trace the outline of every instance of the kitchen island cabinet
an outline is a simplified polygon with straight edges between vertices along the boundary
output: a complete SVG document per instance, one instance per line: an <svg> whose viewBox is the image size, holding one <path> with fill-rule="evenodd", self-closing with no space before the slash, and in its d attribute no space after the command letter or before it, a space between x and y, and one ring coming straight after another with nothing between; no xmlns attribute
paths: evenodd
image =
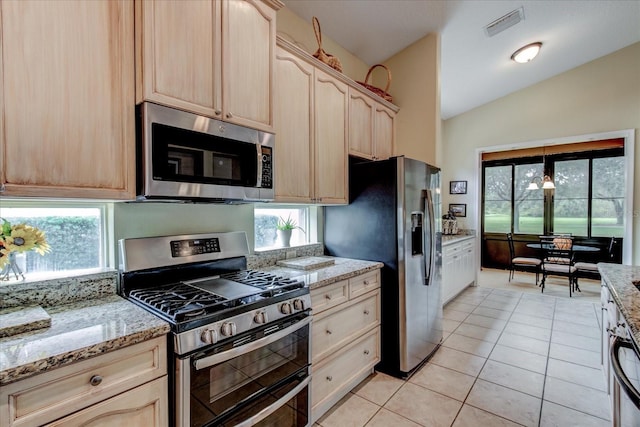
<svg viewBox="0 0 640 427"><path fill-rule="evenodd" d="M24 0L0 2L0 108L0 191L3 196L104 199L133 199L135 195L134 51L134 2L123 0L88 2L66 1L45 2Z"/></svg>
<svg viewBox="0 0 640 427"><path fill-rule="evenodd" d="M137 102L150 101L237 124L273 133L273 116L272 111L273 95L276 13L283 5L279 0L211 0L196 2L168 1L146 1L136 2L136 35L137 55L141 64L137 72Z"/></svg>
<svg viewBox="0 0 640 427"><path fill-rule="evenodd" d="M463 235L461 236L451 236L447 240L443 239L442 252L442 295L443 305L451 300L468 286L476 282L476 269L475 236L471 235Z"/></svg>
<svg viewBox="0 0 640 427"><path fill-rule="evenodd" d="M276 58L276 90L275 121L277 144L275 152L275 180L276 202L336 204L344 204L348 202L347 185L347 85L314 65L308 59L281 45L286 46L286 42L278 39Z"/></svg>

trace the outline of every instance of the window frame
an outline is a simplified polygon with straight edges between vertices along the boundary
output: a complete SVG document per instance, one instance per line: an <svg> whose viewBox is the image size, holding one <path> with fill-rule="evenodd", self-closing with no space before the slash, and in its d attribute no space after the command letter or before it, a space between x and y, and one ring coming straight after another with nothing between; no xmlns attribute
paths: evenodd
<svg viewBox="0 0 640 427"><path fill-rule="evenodd" d="M100 229L99 266L89 269L65 270L53 271L38 273L38 275L47 275L37 280L45 280L49 278L68 277L79 275L116 268L114 251L110 249L115 247L114 234L114 215L113 203L101 201L50 200L18 199L7 199L3 198L1 208L42 209L64 208L73 209L81 209L85 208L98 209L100 217L99 225Z"/></svg>

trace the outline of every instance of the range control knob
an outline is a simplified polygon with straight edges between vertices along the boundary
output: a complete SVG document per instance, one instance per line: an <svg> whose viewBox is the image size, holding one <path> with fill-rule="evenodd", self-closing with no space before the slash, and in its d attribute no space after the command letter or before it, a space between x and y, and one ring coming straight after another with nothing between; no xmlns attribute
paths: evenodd
<svg viewBox="0 0 640 427"><path fill-rule="evenodd" d="M201 332L201 341L207 344L213 344L217 342L217 334L216 330L212 329L206 329Z"/></svg>
<svg viewBox="0 0 640 427"><path fill-rule="evenodd" d="M236 324L233 322L226 322L221 325L220 331L223 336L228 337L232 336L236 334Z"/></svg>
<svg viewBox="0 0 640 427"><path fill-rule="evenodd" d="M304 310L305 309L304 302L302 299L297 299L293 300L293 308L298 311Z"/></svg>
<svg viewBox="0 0 640 427"><path fill-rule="evenodd" d="M287 315L292 313L292 308L291 304L292 303L286 302L280 305L280 312L283 314Z"/></svg>
<svg viewBox="0 0 640 427"><path fill-rule="evenodd" d="M259 311L255 313L254 318L254 322L258 324L263 324L267 322L267 313L264 311Z"/></svg>

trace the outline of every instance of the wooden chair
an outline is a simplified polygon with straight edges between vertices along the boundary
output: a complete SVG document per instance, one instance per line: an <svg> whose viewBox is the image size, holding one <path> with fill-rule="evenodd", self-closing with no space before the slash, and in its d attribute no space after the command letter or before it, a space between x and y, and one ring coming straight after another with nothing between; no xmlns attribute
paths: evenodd
<svg viewBox="0 0 640 427"><path fill-rule="evenodd" d="M576 275L576 284L579 278L588 278L598 280L602 279L601 278L597 267L597 263L585 262L576 262L575 266L577 270ZM616 243L615 237L612 237L607 248L607 252L605 257L601 262L613 262L614 256L614 250Z"/></svg>
<svg viewBox="0 0 640 427"><path fill-rule="evenodd" d="M540 242L543 254L541 267L542 275L541 290L543 293L547 276L558 276L567 277L569 282L569 293L571 298L573 291L580 291L575 276L577 270L574 264L573 237L569 236L540 236Z"/></svg>
<svg viewBox="0 0 640 427"><path fill-rule="evenodd" d="M514 276L514 272L516 271L534 272L536 275L536 287L539 281L540 267L542 262L539 258L521 257L516 257L515 252L514 246L513 237L511 233L507 233L507 239L509 247L510 255L510 264L509 283Z"/></svg>

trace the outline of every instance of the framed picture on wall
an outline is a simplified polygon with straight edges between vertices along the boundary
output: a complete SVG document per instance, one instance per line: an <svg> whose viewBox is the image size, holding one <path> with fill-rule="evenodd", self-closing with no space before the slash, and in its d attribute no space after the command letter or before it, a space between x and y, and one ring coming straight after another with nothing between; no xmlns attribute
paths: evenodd
<svg viewBox="0 0 640 427"><path fill-rule="evenodd" d="M467 192L467 181L450 181L450 194L466 194Z"/></svg>
<svg viewBox="0 0 640 427"><path fill-rule="evenodd" d="M466 217L466 204L449 204L449 211L453 212L456 217Z"/></svg>

